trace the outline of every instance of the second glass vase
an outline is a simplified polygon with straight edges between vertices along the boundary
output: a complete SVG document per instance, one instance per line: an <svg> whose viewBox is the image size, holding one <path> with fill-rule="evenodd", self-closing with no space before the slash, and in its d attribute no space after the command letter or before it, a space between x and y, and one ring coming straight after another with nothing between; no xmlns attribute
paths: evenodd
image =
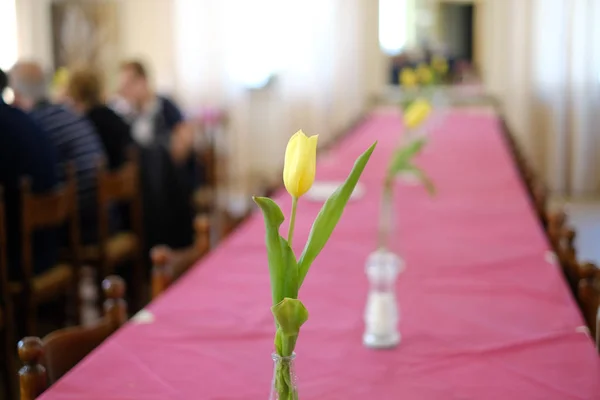
<svg viewBox="0 0 600 400"><path fill-rule="evenodd" d="M269 400L299 400L296 380L295 367L294 362L296 355L295 353L288 357L283 357L273 352L272 357L274 364L274 369Z"/></svg>

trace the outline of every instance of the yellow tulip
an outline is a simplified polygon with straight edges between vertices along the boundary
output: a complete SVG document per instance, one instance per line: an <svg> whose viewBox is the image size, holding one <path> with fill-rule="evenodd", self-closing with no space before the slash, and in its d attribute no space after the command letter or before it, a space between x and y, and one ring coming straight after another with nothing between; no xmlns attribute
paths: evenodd
<svg viewBox="0 0 600 400"><path fill-rule="evenodd" d="M419 82L424 85L427 85L433 82L433 74L430 68L425 64L421 64L417 69L417 74Z"/></svg>
<svg viewBox="0 0 600 400"><path fill-rule="evenodd" d="M426 100L418 99L411 104L408 108L404 114L404 123L406 127L410 129L414 129L424 122L431 112L432 109L430 104Z"/></svg>
<svg viewBox="0 0 600 400"><path fill-rule="evenodd" d="M316 171L316 154L318 135L307 137L301 129L290 138L286 149L283 176L284 184L289 194L294 198L298 198L307 192L313 184Z"/></svg>
<svg viewBox="0 0 600 400"><path fill-rule="evenodd" d="M412 68L403 68L400 73L400 81L401 85L405 88L415 88L418 84L418 78L415 72Z"/></svg>
<svg viewBox="0 0 600 400"><path fill-rule="evenodd" d="M56 72L54 76L53 75L52 85L55 87L65 87L69 79L69 71L64 67L60 67Z"/></svg>
<svg viewBox="0 0 600 400"><path fill-rule="evenodd" d="M431 64L432 68L437 72L442 75L444 75L448 72L449 68L448 62L445 58L438 56L437 56L432 59Z"/></svg>

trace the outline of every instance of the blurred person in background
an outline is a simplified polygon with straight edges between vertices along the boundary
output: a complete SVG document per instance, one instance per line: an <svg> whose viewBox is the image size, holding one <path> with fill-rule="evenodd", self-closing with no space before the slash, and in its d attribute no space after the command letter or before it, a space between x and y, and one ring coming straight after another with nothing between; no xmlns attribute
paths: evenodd
<svg viewBox="0 0 600 400"><path fill-rule="evenodd" d="M21 178L30 177L33 192L44 192L53 188L58 182L56 171L57 162L55 149L48 137L32 119L22 111L8 105L0 98L0 184L3 188L8 238L8 261L10 279L20 279L21 241L21 220L20 185ZM51 230L36 232L33 242L33 257L34 273L40 273L51 267L56 262L58 245L56 231ZM8 83L8 79L4 72L0 69L0 94L4 91Z"/></svg>
<svg viewBox="0 0 600 400"><path fill-rule="evenodd" d="M39 64L32 62L18 62L10 72L10 85L14 92L14 105L28 113L46 133L56 149L59 164L59 180L65 177L65 165L70 162L74 163L76 170L80 218L81 234L83 243L94 243L97 239L97 203L96 198L97 178L96 173L98 164L105 156L103 147L94 127L87 119L72 112L64 106L50 103L48 99L48 89L45 75Z"/></svg>
<svg viewBox="0 0 600 400"><path fill-rule="evenodd" d="M176 105L169 99L156 93L150 83L146 67L140 61L129 61L122 64L120 71L118 93L120 97L114 107L131 125L131 136L141 150L141 165L146 237L145 243L149 248L157 244L164 244L177 248L189 246L193 239L193 217L192 198L195 180L193 153L193 131Z"/></svg>
<svg viewBox="0 0 600 400"><path fill-rule="evenodd" d="M189 161L192 155L193 133L191 126L185 121L182 113L172 100L155 92L150 85L147 69L140 61L129 61L122 64L119 79L119 89L120 103L117 109L132 125L132 135L135 141L142 146L158 142L168 147L175 163L183 164Z"/></svg>
<svg viewBox="0 0 600 400"><path fill-rule="evenodd" d="M109 169L119 168L125 161L127 157L127 150L133 143L130 131L130 126L110 108L105 105L103 98L103 84L100 75L95 71L89 68L81 68L71 72L66 86L65 95L67 104L78 113L86 116L88 120L92 122L104 146L108 161Z"/></svg>

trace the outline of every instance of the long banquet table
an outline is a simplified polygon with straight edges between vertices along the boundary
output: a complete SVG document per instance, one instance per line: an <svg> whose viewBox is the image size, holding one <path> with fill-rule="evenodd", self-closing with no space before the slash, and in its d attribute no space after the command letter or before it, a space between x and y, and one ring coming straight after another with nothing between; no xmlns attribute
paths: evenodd
<svg viewBox="0 0 600 400"><path fill-rule="evenodd" d="M397 291L400 308L402 341L395 350L371 351L362 346L363 313L368 287L363 264L375 245L381 178L400 130L400 118L394 111L375 112L318 161L318 180L343 180L357 155L375 140L380 142L361 180L365 196L351 201L329 243L310 270L300 295L311 316L303 328L297 346L297 372L301 399L338 400L366 399L437 400L443 399L504 400L600 400L600 362L576 305L565 284L505 144L498 118L488 113L453 111L431 135L431 142L418 161L434 179L439 194L431 199L420 186L398 183L397 192L396 230L392 248L405 259L407 268L399 277ZM257 213L167 292L147 307L144 317L131 321L42 396L43 400L96 400L267 399L272 375L273 326L262 217ZM304 199L299 204L294 248L299 253L321 204ZM289 197L282 191L276 197L286 214L290 207Z"/></svg>

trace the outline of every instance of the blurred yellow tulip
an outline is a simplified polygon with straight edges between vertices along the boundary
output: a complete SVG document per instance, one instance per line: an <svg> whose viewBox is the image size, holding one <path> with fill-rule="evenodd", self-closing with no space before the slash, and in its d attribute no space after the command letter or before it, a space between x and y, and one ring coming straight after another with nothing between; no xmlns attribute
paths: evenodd
<svg viewBox="0 0 600 400"><path fill-rule="evenodd" d="M69 77L69 71L64 67L60 67L56 72L53 77L52 82L52 86L55 87L64 87L68 83Z"/></svg>
<svg viewBox="0 0 600 400"><path fill-rule="evenodd" d="M434 70L441 75L445 75L448 71L449 67L448 63L446 59L440 56L434 56L431 62L431 65Z"/></svg>
<svg viewBox="0 0 600 400"><path fill-rule="evenodd" d="M431 112L432 109L430 103L423 99L418 99L411 104L408 108L404 114L404 123L407 128L412 129L416 128L424 122Z"/></svg>
<svg viewBox="0 0 600 400"><path fill-rule="evenodd" d="M424 85L428 85L432 83L433 81L433 73L431 69L425 64L421 64L417 69L417 74L419 82Z"/></svg>
<svg viewBox="0 0 600 400"><path fill-rule="evenodd" d="M283 176L284 184L289 194L294 198L298 198L307 192L314 182L316 170L316 152L318 139L318 135L307 137L301 129L290 138L286 149Z"/></svg>
<svg viewBox="0 0 600 400"><path fill-rule="evenodd" d="M417 87L418 83L418 79L417 75L413 69L406 67L408 68L403 68L400 73L400 80L399 78L401 85L405 88L413 88Z"/></svg>

